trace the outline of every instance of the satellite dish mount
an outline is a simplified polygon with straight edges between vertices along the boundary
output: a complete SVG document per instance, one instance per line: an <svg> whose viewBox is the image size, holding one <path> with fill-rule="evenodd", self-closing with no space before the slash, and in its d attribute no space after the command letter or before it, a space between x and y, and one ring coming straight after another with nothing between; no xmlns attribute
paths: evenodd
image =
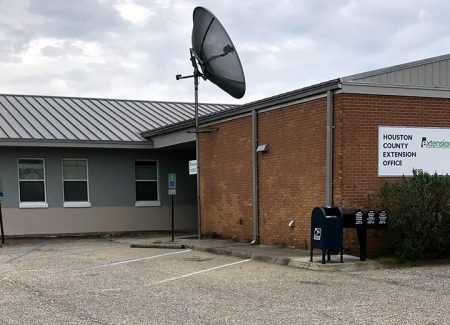
<svg viewBox="0 0 450 325"><path fill-rule="evenodd" d="M199 124L198 93L199 77L212 82L227 93L236 98L242 98L245 93L246 85L243 71L238 54L231 40L226 31L218 19L208 10L202 7L195 7L193 15L192 48L190 48L190 60L194 69L193 74L188 76L176 75L176 80L194 78L195 108L196 157L197 163L197 191L198 225L198 239L201 240L201 217L200 194L200 168L199 155L200 151L199 142Z"/></svg>

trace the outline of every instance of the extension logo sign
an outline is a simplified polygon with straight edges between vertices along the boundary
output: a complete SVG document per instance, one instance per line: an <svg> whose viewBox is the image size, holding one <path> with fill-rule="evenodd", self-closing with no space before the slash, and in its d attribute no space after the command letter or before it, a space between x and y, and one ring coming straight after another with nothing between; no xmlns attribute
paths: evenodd
<svg viewBox="0 0 450 325"><path fill-rule="evenodd" d="M422 137L421 146L423 148L433 148L450 149L450 139L448 140L442 139L444 140L427 140L427 137Z"/></svg>
<svg viewBox="0 0 450 325"><path fill-rule="evenodd" d="M378 131L378 176L409 176L413 174L413 171L443 174L450 174L450 134L450 128L416 127L384 126L379 126Z"/></svg>

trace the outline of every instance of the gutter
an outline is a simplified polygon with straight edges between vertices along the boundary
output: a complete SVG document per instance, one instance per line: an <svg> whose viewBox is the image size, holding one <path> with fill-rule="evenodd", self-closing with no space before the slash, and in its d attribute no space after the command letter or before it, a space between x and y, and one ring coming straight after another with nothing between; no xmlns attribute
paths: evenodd
<svg viewBox="0 0 450 325"><path fill-rule="evenodd" d="M259 245L260 241L259 226L259 202L258 169L258 155L257 151L258 143L258 114L257 110L253 110L252 113L252 187L252 192L253 200L252 205L253 213L252 217L253 231L253 239L251 243L253 245Z"/></svg>
<svg viewBox="0 0 450 325"><path fill-rule="evenodd" d="M334 118L334 90L327 90L327 104L326 127L326 174L325 189L326 195L325 199L326 203L326 206L333 206L333 140Z"/></svg>

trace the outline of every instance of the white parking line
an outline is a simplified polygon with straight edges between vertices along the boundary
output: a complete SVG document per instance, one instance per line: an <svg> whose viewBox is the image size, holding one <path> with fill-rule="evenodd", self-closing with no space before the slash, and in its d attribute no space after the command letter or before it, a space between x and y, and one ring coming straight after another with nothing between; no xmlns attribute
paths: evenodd
<svg viewBox="0 0 450 325"><path fill-rule="evenodd" d="M250 261L251 261L251 259L247 259L245 260L244 260L227 264L211 268L198 271L180 276L174 277L160 281L159 281L153 284L160 284L169 282L184 278L195 275L211 271L218 269L227 267Z"/></svg>
<svg viewBox="0 0 450 325"><path fill-rule="evenodd" d="M53 275L60 275L68 273L66 272L71 272L87 270L105 267L113 266L139 261L153 259L155 258L168 256L176 254L185 253L192 251L193 250L187 249L189 250L185 250L168 253L137 258L124 260L115 261L104 263L91 265L81 266L81 267L65 269L52 272L42 275L39 276L43 277Z"/></svg>

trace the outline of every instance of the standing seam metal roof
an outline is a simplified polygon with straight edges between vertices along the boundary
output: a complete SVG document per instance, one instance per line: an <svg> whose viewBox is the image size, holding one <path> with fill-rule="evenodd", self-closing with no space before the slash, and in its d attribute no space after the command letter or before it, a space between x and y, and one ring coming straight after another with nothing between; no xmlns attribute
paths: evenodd
<svg viewBox="0 0 450 325"><path fill-rule="evenodd" d="M147 131L164 127L189 120L194 119L194 103L131 100L64 97L0 94L0 142L6 140L29 141L28 140L70 142L121 142L125 143L148 142L141 134ZM224 111L236 107L236 105L218 104L199 104L199 115L204 116Z"/></svg>

